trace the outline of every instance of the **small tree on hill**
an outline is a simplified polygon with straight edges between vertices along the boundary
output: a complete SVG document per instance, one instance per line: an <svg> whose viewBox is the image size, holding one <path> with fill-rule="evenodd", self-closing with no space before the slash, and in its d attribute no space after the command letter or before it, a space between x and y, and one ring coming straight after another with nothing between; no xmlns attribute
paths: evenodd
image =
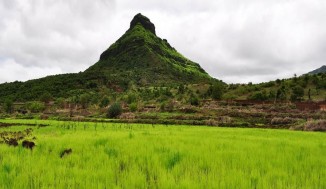
<svg viewBox="0 0 326 189"><path fill-rule="evenodd" d="M294 101L298 101L302 100L302 99L304 95L304 89L300 86L298 85L292 88L291 100Z"/></svg>
<svg viewBox="0 0 326 189"><path fill-rule="evenodd" d="M110 106L108 110L107 115L109 118L115 118L119 116L119 114L120 116L122 112L122 108L120 103L116 102L114 103Z"/></svg>
<svg viewBox="0 0 326 189"><path fill-rule="evenodd" d="M285 86L283 84L277 91L276 95L276 99L279 100L286 100L287 99L286 90Z"/></svg>
<svg viewBox="0 0 326 189"><path fill-rule="evenodd" d="M198 106L199 105L199 101L198 97L194 96L196 95L191 95L191 96L189 100L191 105L196 106Z"/></svg>
<svg viewBox="0 0 326 189"><path fill-rule="evenodd" d="M108 97L106 96L105 96L101 99L100 106L101 108L106 107L109 105L110 101Z"/></svg>
<svg viewBox="0 0 326 189"><path fill-rule="evenodd" d="M214 83L216 84L211 85L208 90L207 93L207 95L211 97L215 100L220 100L222 97L224 92L224 88L222 84L223 83Z"/></svg>
<svg viewBox="0 0 326 189"><path fill-rule="evenodd" d="M43 93L40 97L40 101L45 102L43 103L48 103L53 99L52 95L48 92Z"/></svg>
<svg viewBox="0 0 326 189"><path fill-rule="evenodd" d="M4 108L5 112L11 114L9 113L13 113L14 109L13 105L13 101L9 99L6 99L3 106L4 106Z"/></svg>

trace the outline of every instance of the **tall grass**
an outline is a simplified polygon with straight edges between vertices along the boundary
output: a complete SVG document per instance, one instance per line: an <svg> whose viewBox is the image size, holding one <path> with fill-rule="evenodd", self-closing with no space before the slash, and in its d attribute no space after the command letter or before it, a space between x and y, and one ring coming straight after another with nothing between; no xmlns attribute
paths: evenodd
<svg viewBox="0 0 326 189"><path fill-rule="evenodd" d="M326 188L326 133L299 132L283 130L218 128L207 127L167 126L160 125L156 126L138 124L84 123L49 121L1 120L3 122L49 123L50 127L34 128L33 134L36 138L36 146L32 151L21 147L10 147L4 144L0 144L0 188L296 188ZM72 148L72 153L60 158L61 151ZM6 130L19 130L27 127L10 127L0 129L0 132Z"/></svg>

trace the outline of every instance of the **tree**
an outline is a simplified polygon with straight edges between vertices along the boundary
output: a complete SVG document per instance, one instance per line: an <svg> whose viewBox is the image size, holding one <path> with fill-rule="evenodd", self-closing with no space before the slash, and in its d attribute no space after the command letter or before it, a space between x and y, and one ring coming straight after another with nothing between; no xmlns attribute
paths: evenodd
<svg viewBox="0 0 326 189"><path fill-rule="evenodd" d="M83 94L81 95L79 100L82 107L83 108L85 108L83 109L87 108L91 100L91 96L90 95L86 93L87 94Z"/></svg>
<svg viewBox="0 0 326 189"><path fill-rule="evenodd" d="M283 84L277 91L276 95L276 99L281 100L286 100L287 99L286 90L285 86Z"/></svg>
<svg viewBox="0 0 326 189"><path fill-rule="evenodd" d="M184 94L185 90L185 89L184 85L180 85L178 88L178 93L180 94Z"/></svg>
<svg viewBox="0 0 326 189"><path fill-rule="evenodd" d="M279 79L277 79L276 82L277 85L279 85L283 82Z"/></svg>
<svg viewBox="0 0 326 189"><path fill-rule="evenodd" d="M297 85L296 86L292 88L291 100L294 101L298 101L302 100L302 99L304 95L304 90L301 86Z"/></svg>
<svg viewBox="0 0 326 189"><path fill-rule="evenodd" d="M109 96L105 96L101 99L100 106L101 108L106 107L109 105L110 101L108 97Z"/></svg>
<svg viewBox="0 0 326 189"><path fill-rule="evenodd" d="M223 83L214 83L214 84L210 86L207 92L208 96L212 97L215 100L220 100L222 97L224 92L224 88L222 84Z"/></svg>
<svg viewBox="0 0 326 189"><path fill-rule="evenodd" d="M134 93L130 93L127 95L127 99L126 99L128 104L130 104L136 102L137 98L136 94Z"/></svg>
<svg viewBox="0 0 326 189"><path fill-rule="evenodd" d="M43 103L48 103L53 99L52 95L48 92L43 93L40 97L40 101L45 102Z"/></svg>
<svg viewBox="0 0 326 189"><path fill-rule="evenodd" d="M195 95L191 95L190 99L189 100L191 105L196 106L200 105L199 104L199 100Z"/></svg>
<svg viewBox="0 0 326 189"><path fill-rule="evenodd" d="M61 97L59 99L58 97L55 101L55 104L60 108L64 108L65 106L65 99Z"/></svg>
<svg viewBox="0 0 326 189"><path fill-rule="evenodd" d="M138 107L137 103L133 103L129 105L129 110L132 112L136 112L138 108Z"/></svg>
<svg viewBox="0 0 326 189"><path fill-rule="evenodd" d="M112 104L108 109L107 116L110 118L115 118L119 116L122 112L122 108L120 103L116 102Z"/></svg>
<svg viewBox="0 0 326 189"><path fill-rule="evenodd" d="M266 91L264 89L262 92L258 91L260 92L256 92L249 96L249 99L252 100L257 100L261 101L268 100L268 96Z"/></svg>
<svg viewBox="0 0 326 189"><path fill-rule="evenodd" d="M38 113L44 111L45 107L45 105L44 104L40 102L34 101L35 102L30 102L26 104L26 108L33 113Z"/></svg>
<svg viewBox="0 0 326 189"><path fill-rule="evenodd" d="M4 108L5 112L11 114L9 113L13 113L14 109L13 102L11 99L6 99L4 103Z"/></svg>

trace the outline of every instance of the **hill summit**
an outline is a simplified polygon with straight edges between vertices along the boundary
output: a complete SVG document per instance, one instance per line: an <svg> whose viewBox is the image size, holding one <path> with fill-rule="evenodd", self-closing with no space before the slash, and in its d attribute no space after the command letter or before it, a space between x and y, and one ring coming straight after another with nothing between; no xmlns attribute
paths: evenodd
<svg viewBox="0 0 326 189"><path fill-rule="evenodd" d="M115 81L118 83L126 83L132 82L139 86L150 85L173 84L180 84L208 82L212 79L200 66L200 65L188 59L182 55L174 48L170 45L166 39L162 39L156 36L155 25L146 17L139 13L140 14L135 15L130 23L130 27L123 36L102 53L98 62L85 71L86 73L91 72L102 72L107 76L109 81Z"/></svg>

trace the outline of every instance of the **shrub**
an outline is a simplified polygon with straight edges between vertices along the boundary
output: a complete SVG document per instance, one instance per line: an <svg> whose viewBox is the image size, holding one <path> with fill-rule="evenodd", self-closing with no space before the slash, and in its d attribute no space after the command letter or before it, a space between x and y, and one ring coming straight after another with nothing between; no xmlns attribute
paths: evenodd
<svg viewBox="0 0 326 189"><path fill-rule="evenodd" d="M294 101L298 101L302 100L302 99L304 95L304 89L300 86L298 85L294 87L293 86L292 91L291 100Z"/></svg>
<svg viewBox="0 0 326 189"><path fill-rule="evenodd" d="M40 101L45 102L43 103L48 103L53 99L52 95L48 92L43 93L40 97Z"/></svg>
<svg viewBox="0 0 326 189"><path fill-rule="evenodd" d="M33 113L37 113L41 112L45 110L45 107L43 103L35 101L36 102L30 102L26 104L26 108L31 112Z"/></svg>
<svg viewBox="0 0 326 189"><path fill-rule="evenodd" d="M309 121L305 124L304 129L304 130L309 131L326 131L326 120L320 120L316 121Z"/></svg>
<svg viewBox="0 0 326 189"><path fill-rule="evenodd" d="M199 104L199 99L195 96L192 95L189 100L191 105L196 106L200 105Z"/></svg>
<svg viewBox="0 0 326 189"><path fill-rule="evenodd" d="M212 85L211 85L208 90L206 94L206 95L211 97L215 100L220 100L222 97L224 92L224 88L222 84L223 83L216 83Z"/></svg>
<svg viewBox="0 0 326 189"><path fill-rule="evenodd" d="M120 104L121 103L116 102L112 104L108 109L107 116L110 118L115 118L119 116L122 112L122 108Z"/></svg>
<svg viewBox="0 0 326 189"><path fill-rule="evenodd" d="M129 110L132 112L136 112L138 108L138 107L137 103L133 103L129 105Z"/></svg>
<svg viewBox="0 0 326 189"><path fill-rule="evenodd" d="M256 92L249 96L248 99L251 100L256 100L261 101L268 100L268 97L266 91L261 91L263 92Z"/></svg>
<svg viewBox="0 0 326 189"><path fill-rule="evenodd" d="M101 99L100 106L102 108L107 107L109 105L110 101L108 97L106 96L105 96Z"/></svg>
<svg viewBox="0 0 326 189"><path fill-rule="evenodd" d="M9 114L12 113L13 113L14 108L13 103L13 101L9 99L6 99L4 103L4 108L5 112Z"/></svg>
<svg viewBox="0 0 326 189"><path fill-rule="evenodd" d="M296 121L297 120L289 117L282 118L278 117L274 117L271 121L272 126L273 125L288 124L292 123Z"/></svg>

